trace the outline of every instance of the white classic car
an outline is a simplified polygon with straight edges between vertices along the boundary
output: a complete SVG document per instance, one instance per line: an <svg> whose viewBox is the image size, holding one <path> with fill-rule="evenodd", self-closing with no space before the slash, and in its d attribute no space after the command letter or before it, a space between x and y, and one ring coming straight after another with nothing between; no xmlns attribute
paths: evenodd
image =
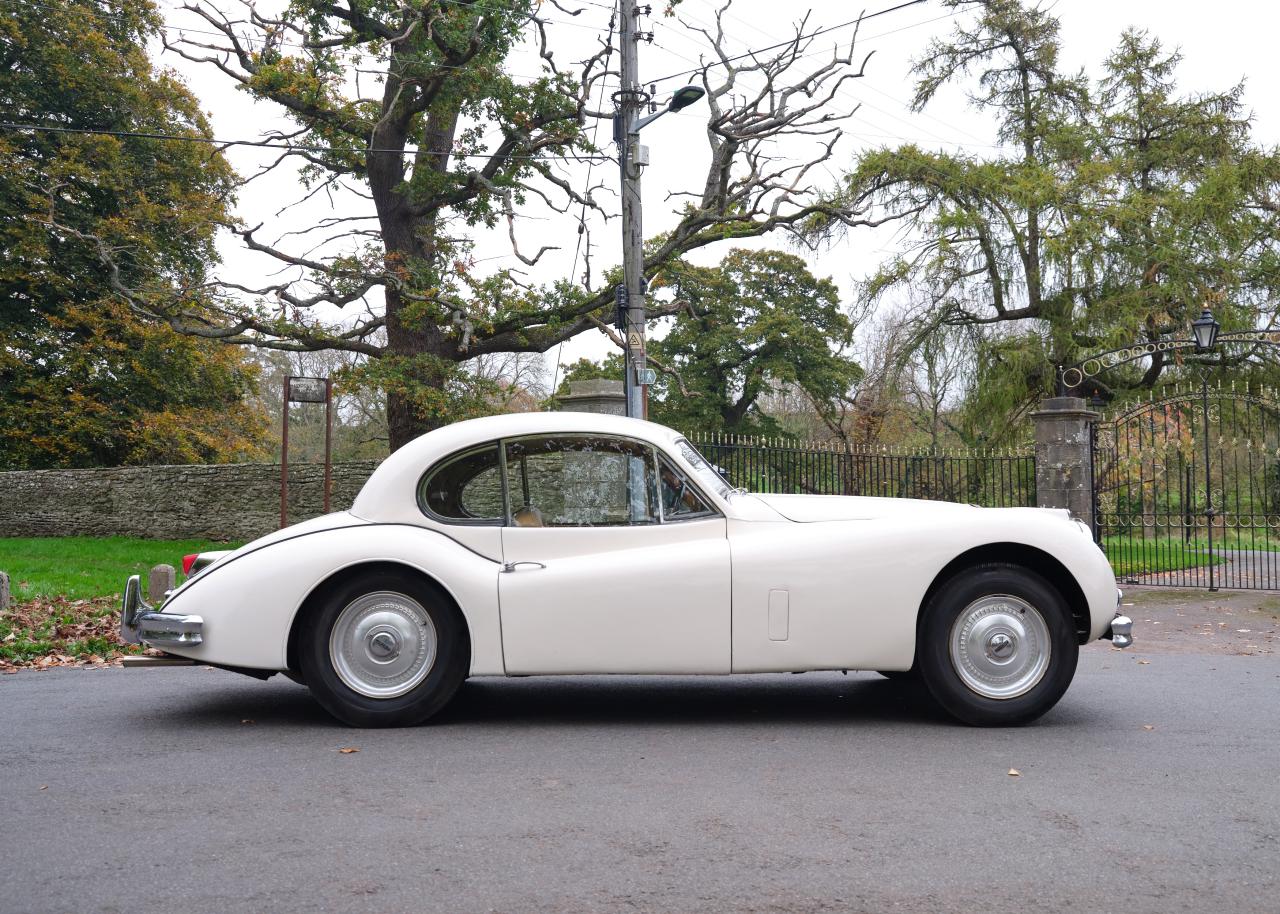
<svg viewBox="0 0 1280 914"><path fill-rule="evenodd" d="M1079 645L1101 637L1128 647L1132 622L1118 613L1114 574L1085 526L1063 510L983 508L949 503L861 497L753 494L732 488L679 433L649 422L605 415L563 412L508 415L461 422L424 435L390 456L367 481L350 509L288 527L230 552L186 557L187 578L155 609L142 602L139 578L129 578L122 606L122 633L176 656L265 678L278 671L304 682L330 714L353 726L417 724L441 710L466 677L541 674L717 674L859 669L920 678L947 712L972 725L1021 724L1039 717L1058 701L1074 676Z"/></svg>

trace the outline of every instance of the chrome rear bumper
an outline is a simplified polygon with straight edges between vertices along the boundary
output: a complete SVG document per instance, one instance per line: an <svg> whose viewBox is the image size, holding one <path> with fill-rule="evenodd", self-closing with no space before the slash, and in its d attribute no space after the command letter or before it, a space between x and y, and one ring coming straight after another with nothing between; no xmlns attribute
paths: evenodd
<svg viewBox="0 0 1280 914"><path fill-rule="evenodd" d="M146 643L159 647L195 646L202 643L203 621L200 616L170 614L156 611L141 599L141 576L133 575L127 581L122 599L120 634L122 639L128 643Z"/></svg>

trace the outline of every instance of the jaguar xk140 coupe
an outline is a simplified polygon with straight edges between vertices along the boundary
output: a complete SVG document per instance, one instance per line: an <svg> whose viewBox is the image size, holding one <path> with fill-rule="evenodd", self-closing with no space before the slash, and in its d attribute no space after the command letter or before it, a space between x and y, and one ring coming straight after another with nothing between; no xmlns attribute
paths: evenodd
<svg viewBox="0 0 1280 914"><path fill-rule="evenodd" d="M466 677L544 674L724 674L859 669L920 678L945 710L970 725L1021 724L1039 717L1061 698L1074 676L1079 646L1100 637L1128 647L1132 622L1118 613L1115 577L1086 526L1062 510L981 507L906 499L753 493L734 489L681 434L653 423L587 413L562 412L508 415L461 422L424 435L388 458L371 476L349 509L287 527L233 551L186 557L187 579L154 608L143 603L139 578L129 578L123 599L122 632L172 655L261 676L281 671L303 682L333 716L356 727L418 724L442 709Z"/></svg>

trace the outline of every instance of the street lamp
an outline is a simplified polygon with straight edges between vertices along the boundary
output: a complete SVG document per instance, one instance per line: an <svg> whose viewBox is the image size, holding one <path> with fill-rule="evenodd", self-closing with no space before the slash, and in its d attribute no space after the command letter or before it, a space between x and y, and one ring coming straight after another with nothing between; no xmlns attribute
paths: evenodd
<svg viewBox="0 0 1280 914"><path fill-rule="evenodd" d="M694 85L687 85L675 91L666 107L645 117L637 119L632 127L630 132L637 132L666 113L671 112L678 112L700 100L705 94L705 90L701 87Z"/></svg>
<svg viewBox="0 0 1280 914"><path fill-rule="evenodd" d="M639 131L667 112L679 112L705 96L705 90L693 84L676 90L665 107L644 117L635 117L648 95L636 89L634 50L635 42L630 36L630 20L641 8L635 7L632 15L624 15L623 50L623 88L613 96L619 107L614 121L615 139L619 147L624 284L618 291L619 306L626 309L624 320L626 415L635 418L646 418L647 387L654 382L654 372L646 366L645 343L645 325L646 321L641 184L641 171L649 162L648 149L639 143Z"/></svg>
<svg viewBox="0 0 1280 914"><path fill-rule="evenodd" d="M1200 353L1208 352L1214 348L1220 327L1209 309L1205 307L1200 317L1193 321L1191 326L1195 345L1195 352Z"/></svg>

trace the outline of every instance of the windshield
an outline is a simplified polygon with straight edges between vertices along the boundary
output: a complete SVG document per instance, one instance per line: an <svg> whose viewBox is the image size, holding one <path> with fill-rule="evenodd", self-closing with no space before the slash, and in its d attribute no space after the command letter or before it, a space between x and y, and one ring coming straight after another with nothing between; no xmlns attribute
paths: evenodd
<svg viewBox="0 0 1280 914"><path fill-rule="evenodd" d="M686 439L680 438L676 443L685 461L691 466L700 482L723 498L728 498L733 494L734 490L711 463L702 455Z"/></svg>

